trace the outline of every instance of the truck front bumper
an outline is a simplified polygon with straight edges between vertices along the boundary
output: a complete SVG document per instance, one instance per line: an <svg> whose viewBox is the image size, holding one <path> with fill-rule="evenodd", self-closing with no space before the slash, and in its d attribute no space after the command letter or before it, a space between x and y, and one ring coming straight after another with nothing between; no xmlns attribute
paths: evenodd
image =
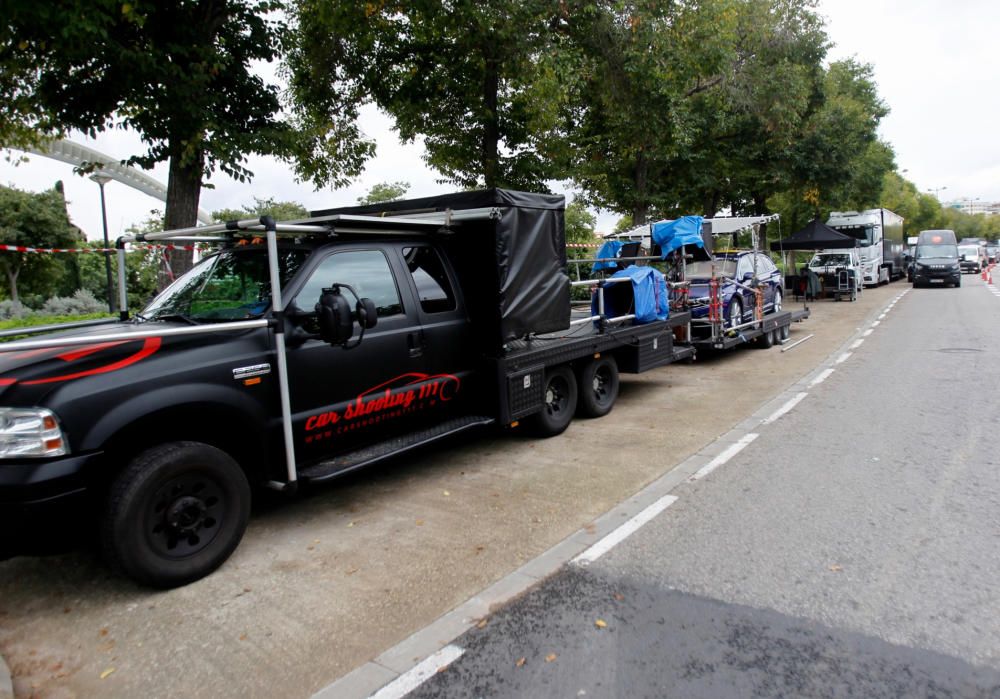
<svg viewBox="0 0 1000 699"><path fill-rule="evenodd" d="M93 453L42 461L23 460L9 463L0 460L0 560L15 555L46 552L68 548L80 540L80 535L91 530L92 518L88 517L88 492L83 475L102 453Z"/></svg>

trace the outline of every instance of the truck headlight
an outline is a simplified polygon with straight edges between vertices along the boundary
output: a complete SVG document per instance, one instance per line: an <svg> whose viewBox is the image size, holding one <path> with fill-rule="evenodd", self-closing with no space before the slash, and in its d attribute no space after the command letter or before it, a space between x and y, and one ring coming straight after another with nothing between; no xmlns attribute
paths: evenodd
<svg viewBox="0 0 1000 699"><path fill-rule="evenodd" d="M64 455L68 453L65 437L54 414L50 410L39 408L0 408L0 458L39 457L48 457Z"/></svg>

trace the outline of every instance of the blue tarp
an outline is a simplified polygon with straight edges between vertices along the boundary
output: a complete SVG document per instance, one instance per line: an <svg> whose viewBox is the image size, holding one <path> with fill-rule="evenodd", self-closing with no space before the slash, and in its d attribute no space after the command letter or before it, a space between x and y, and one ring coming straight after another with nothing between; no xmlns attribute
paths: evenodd
<svg viewBox="0 0 1000 699"><path fill-rule="evenodd" d="M703 248L702 230L703 216L684 216L672 221L663 221L652 224L652 238L654 242L660 245L664 260L672 252L685 245L695 245Z"/></svg>
<svg viewBox="0 0 1000 699"><path fill-rule="evenodd" d="M596 253L595 258L599 260L613 258L617 258L623 246L623 242L616 240L610 240L603 243ZM592 268L592 273L603 270L616 268L617 263L611 262L605 262L597 261Z"/></svg>
<svg viewBox="0 0 1000 699"><path fill-rule="evenodd" d="M605 303L605 316L610 318L635 313L637 323L648 323L657 320L665 320L669 313L669 299L664 275L655 269L633 265L612 275L610 279L626 277L631 279L631 285L621 282L604 285ZM592 300L592 315L598 315L598 299L596 293Z"/></svg>

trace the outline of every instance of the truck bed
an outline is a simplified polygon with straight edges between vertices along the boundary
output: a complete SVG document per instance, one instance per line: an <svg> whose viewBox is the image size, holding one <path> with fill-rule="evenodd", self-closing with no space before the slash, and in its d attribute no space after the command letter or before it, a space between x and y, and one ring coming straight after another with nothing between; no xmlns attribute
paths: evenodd
<svg viewBox="0 0 1000 699"><path fill-rule="evenodd" d="M601 353L613 353L621 373L639 373L693 356L696 348L689 346L674 346L674 328L687 325L691 315L686 312L671 315L667 320L645 324L610 327L601 333L590 323L574 326L564 332L545 335L508 343L506 352L496 359L496 369L499 382L507 390L501 391L500 422L510 422L537 411L543 399L545 369Z"/></svg>

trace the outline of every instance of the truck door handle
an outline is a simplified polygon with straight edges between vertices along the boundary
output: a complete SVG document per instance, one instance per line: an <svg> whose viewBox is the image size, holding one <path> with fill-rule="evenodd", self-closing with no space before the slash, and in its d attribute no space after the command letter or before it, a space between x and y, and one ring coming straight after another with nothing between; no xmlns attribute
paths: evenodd
<svg viewBox="0 0 1000 699"><path fill-rule="evenodd" d="M422 356L424 347L420 333L412 332L407 334L407 340L409 355L412 358L418 357Z"/></svg>

